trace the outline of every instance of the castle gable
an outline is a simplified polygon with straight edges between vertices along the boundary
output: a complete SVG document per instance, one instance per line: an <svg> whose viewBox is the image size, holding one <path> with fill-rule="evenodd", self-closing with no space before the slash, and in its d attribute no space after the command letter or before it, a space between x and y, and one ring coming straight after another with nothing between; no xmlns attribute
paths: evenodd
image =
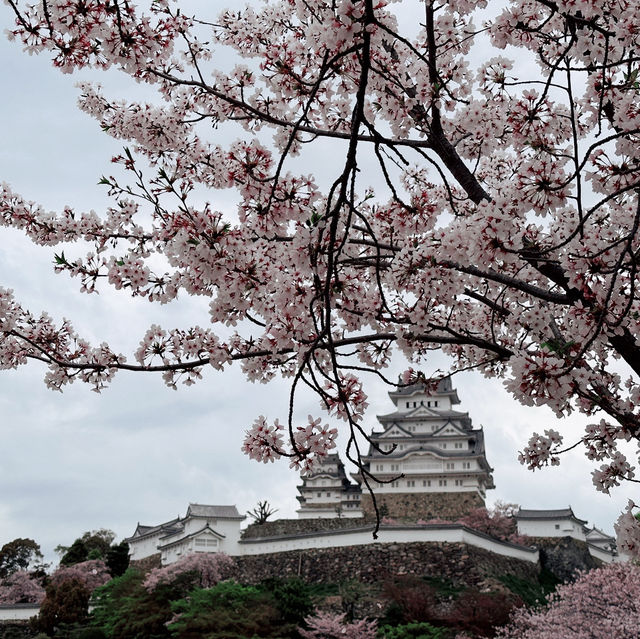
<svg viewBox="0 0 640 639"><path fill-rule="evenodd" d="M450 436L459 436L468 437L468 432L464 430L454 423L449 421L435 430L432 435L433 437Z"/></svg>
<svg viewBox="0 0 640 639"><path fill-rule="evenodd" d="M380 435L380 439L395 438L399 438L414 437L411 433L403 428L397 424L393 424L392 426L388 428L385 432Z"/></svg>

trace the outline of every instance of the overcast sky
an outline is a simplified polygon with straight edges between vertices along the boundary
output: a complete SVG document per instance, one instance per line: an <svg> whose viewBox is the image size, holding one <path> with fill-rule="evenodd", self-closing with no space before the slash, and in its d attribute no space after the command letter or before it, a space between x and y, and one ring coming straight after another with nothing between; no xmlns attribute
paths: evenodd
<svg viewBox="0 0 640 639"><path fill-rule="evenodd" d="M0 371L0 545L18 536L37 540L51 561L56 544L69 544L84 531L104 527L113 529L120 539L132 533L137 523L155 524L184 513L189 502L236 505L244 513L263 498L279 509L279 517L295 517L297 475L283 462L266 466L249 460L240 451L244 430L259 415L286 417L288 383L278 380L266 386L246 383L239 370L206 373L203 381L193 387L170 391L158 377L121 373L100 396L79 383L58 394L43 386L44 367L34 364L17 371ZM109 161L122 147L102 133L96 123L77 109L75 83L84 76L64 76L53 69L45 57L28 57L16 45L1 39L0 178L21 194L55 211L68 204L77 209L102 211L109 204L98 178L113 171ZM615 518L635 491L629 485L607 496L595 491L590 478L591 465L579 451L565 457L560 467L531 473L517 463L517 453L533 431L553 427L578 438L586 422L578 415L559 424L549 410L522 407L507 395L500 382L469 373L453 379L461 400L460 410L468 411L476 426L484 425L488 461L494 468L495 490L489 492L489 504L499 499L532 508L561 508L571 504L576 515L612 533ZM122 353L130 354L151 322L169 327L207 323L206 302L185 297L163 308L107 290L93 297L78 293L78 283L52 271L54 249L33 246L17 232L1 229L0 286L13 288L18 299L35 313L45 310L58 320L68 316L82 335L95 342L108 341ZM374 428L377 415L393 410L385 388L374 382L366 387L371 401L366 423ZM115 72L102 79L114 96L133 95L140 89ZM300 397L299 414L320 413L315 398ZM0 25L10 26L10 10L0 3ZM217 203L222 208L231 206L228 194ZM436 356L428 370L445 366ZM404 367L400 358L395 362L394 375Z"/></svg>

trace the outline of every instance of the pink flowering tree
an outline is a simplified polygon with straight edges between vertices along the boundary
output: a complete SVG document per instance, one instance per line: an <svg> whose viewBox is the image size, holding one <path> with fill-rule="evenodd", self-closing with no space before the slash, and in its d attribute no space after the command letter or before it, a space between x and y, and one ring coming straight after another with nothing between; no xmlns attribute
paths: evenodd
<svg viewBox="0 0 640 639"><path fill-rule="evenodd" d="M636 637L640 626L640 567L632 564L614 564L582 574L574 583L559 586L554 594L549 596L547 606L540 609L517 608L509 626L500 630L495 636L504 639L555 639L559 637L566 639L610 639L614 637Z"/></svg>
<svg viewBox="0 0 640 639"><path fill-rule="evenodd" d="M75 579L78 581L91 593L97 588L108 582L112 578L104 561L100 560L89 560L68 566L60 566L51 576L50 582L57 586L68 580Z"/></svg>
<svg viewBox="0 0 640 639"><path fill-rule="evenodd" d="M468 527L492 536L501 540L519 544L528 544L528 539L526 536L517 534L517 523L514 515L518 508L515 504L497 502L491 509L479 508L475 509L462 518L457 521Z"/></svg>
<svg viewBox="0 0 640 639"><path fill-rule="evenodd" d="M28 572L24 570L18 570L0 582L0 604L34 603L38 604L41 603L45 596L45 591L39 579L35 578Z"/></svg>
<svg viewBox="0 0 640 639"><path fill-rule="evenodd" d="M17 18L9 33L30 53L44 53L65 74L85 67L118 68L158 91L156 104L117 100L90 83L81 85L80 107L109 135L128 145L114 161L126 176L101 178L115 204L104 212L47 211L5 184L0 187L0 223L21 230L38 245L63 245L55 265L89 294L107 285L163 304L182 294L209 296L209 317L188 329L151 326L131 359L107 344L91 345L68 321L30 313L10 290L0 289L0 367L12 369L35 359L48 367L45 382L54 390L80 379L100 391L119 370L160 372L170 387L199 381L208 366L221 370L238 361L249 379L264 382L279 374L291 379L291 395L281 423L258 417L247 433L244 452L265 463L284 456L303 471L334 447L336 431L315 414L305 420L295 412L295 392L302 384L316 391L322 410L348 423L347 457L359 464L367 375L384 376L395 348L412 363L400 383L435 382L416 371L434 348L451 356L451 371L474 369L501 379L516 399L527 405L546 405L560 417L578 409L585 415L586 431L579 441L564 442L560 431L535 432L519 457L530 469L557 463L562 452L580 444L598 465L592 479L603 492L634 476L635 468L616 444L640 437L640 299L636 290L640 216L639 8L634 0L507 0L498 7L484 0L276 0L239 10L192 16L171 0L146 1L136 6L124 0L49 1L7 0ZM234 188L239 200L236 218L222 213L199 195ZM208 134L221 125L237 127L238 140L226 144ZM309 165L331 153L324 175L311 175ZM399 14L413 11L413 29L401 32ZM228 71L215 66L227 51L238 64ZM360 467L367 487L372 476Z"/></svg>
<svg viewBox="0 0 640 639"><path fill-rule="evenodd" d="M299 628L298 632L303 639L375 639L377 630L377 625L376 621L359 620L352 623L345 622L345 614L335 614L328 612L320 612L315 616L306 617L305 622L308 629Z"/></svg>
<svg viewBox="0 0 640 639"><path fill-rule="evenodd" d="M163 568L152 569L147 576L143 584L146 589L151 592L162 584L170 584L182 575L192 576L192 587L211 588L222 580L230 577L232 570L235 565L233 560L227 555L223 553L196 553L183 556L177 561Z"/></svg>

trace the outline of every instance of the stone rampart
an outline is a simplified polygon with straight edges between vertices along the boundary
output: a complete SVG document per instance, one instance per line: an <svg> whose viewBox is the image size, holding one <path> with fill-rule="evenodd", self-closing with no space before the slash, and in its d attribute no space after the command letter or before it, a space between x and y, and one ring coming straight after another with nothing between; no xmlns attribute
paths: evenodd
<svg viewBox="0 0 640 639"><path fill-rule="evenodd" d="M475 509L485 507L484 499L476 492L453 492L449 493L407 493L377 494L376 498L379 511L384 516L401 519L409 519L415 521L419 519L429 520L434 518L456 520L468 514ZM372 497L368 494L363 494L361 504L362 511L368 520L375 519Z"/></svg>
<svg viewBox="0 0 640 639"><path fill-rule="evenodd" d="M293 535L318 532L332 530L337 530L350 529L362 524L365 519L351 518L339 518L282 519L269 521L260 524L251 524L241 534L241 539L247 539L271 537L277 537L285 535Z"/></svg>
<svg viewBox="0 0 640 639"><path fill-rule="evenodd" d="M539 570L538 564L510 557L498 555L490 551L461 543L373 543L366 545L306 549L235 557L238 569L237 580L246 583L257 583L271 576L288 577L297 576L311 583L335 583L351 579L372 583L403 575L434 576L450 580L455 584L462 584L479 587L503 575L508 574L535 581Z"/></svg>

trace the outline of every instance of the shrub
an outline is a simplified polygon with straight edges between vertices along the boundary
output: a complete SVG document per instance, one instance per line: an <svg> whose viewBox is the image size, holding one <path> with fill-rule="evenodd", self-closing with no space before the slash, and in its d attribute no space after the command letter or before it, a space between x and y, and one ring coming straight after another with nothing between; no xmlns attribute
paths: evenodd
<svg viewBox="0 0 640 639"><path fill-rule="evenodd" d="M452 634L445 628L433 626L427 622L413 622L395 627L388 625L382 626L378 632L378 639L448 639Z"/></svg>
<svg viewBox="0 0 640 639"><path fill-rule="evenodd" d="M468 589L456 600L451 612L446 619L446 625L456 629L482 635L492 635L495 627L503 625L507 623L515 607L522 605L522 600L513 595L506 595L502 593L482 593L474 589Z"/></svg>
<svg viewBox="0 0 640 639"><path fill-rule="evenodd" d="M305 582L298 578L282 579L276 578L272 578L262 582L261 589L271 594L274 599L283 621L297 625L301 623L306 616L310 615L313 611L314 607L311 594L311 588Z"/></svg>
<svg viewBox="0 0 640 639"><path fill-rule="evenodd" d="M384 622L391 623L405 623L417 621L432 621L438 617L436 611L437 603L436 590L424 580L417 577L408 577L385 582L383 589L383 596L389 601L390 605Z"/></svg>

